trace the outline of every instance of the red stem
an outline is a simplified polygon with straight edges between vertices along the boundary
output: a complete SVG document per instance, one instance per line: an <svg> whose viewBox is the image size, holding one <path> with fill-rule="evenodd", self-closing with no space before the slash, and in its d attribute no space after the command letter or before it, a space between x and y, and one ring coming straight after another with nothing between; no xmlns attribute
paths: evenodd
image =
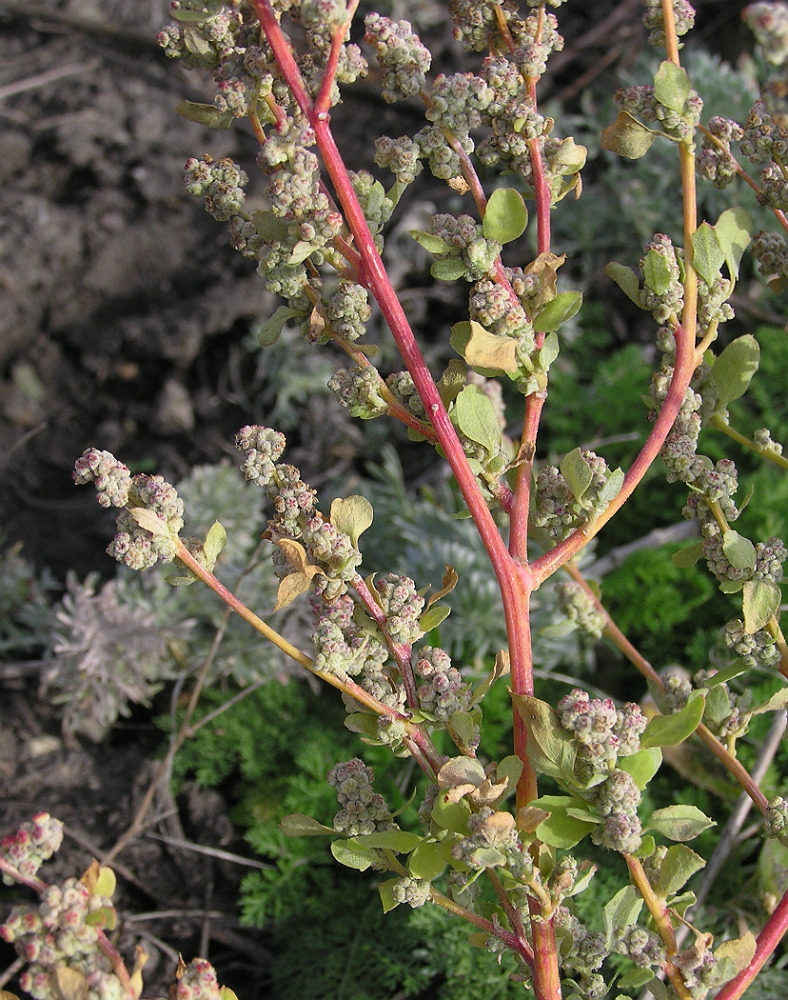
<svg viewBox="0 0 788 1000"><path fill-rule="evenodd" d="M786 892L775 909L758 937L755 955L749 965L732 980L724 986L713 1000L739 1000L773 953L788 930L788 892Z"/></svg>

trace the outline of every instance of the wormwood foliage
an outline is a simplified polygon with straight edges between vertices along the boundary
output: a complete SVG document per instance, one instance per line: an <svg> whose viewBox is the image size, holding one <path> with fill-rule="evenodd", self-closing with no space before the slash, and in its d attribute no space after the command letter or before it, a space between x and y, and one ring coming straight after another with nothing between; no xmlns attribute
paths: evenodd
<svg viewBox="0 0 788 1000"><path fill-rule="evenodd" d="M659 804L651 784L663 765L699 740L761 813L764 837L788 846L788 806L783 775L769 799L736 754L754 718L784 712L788 699L788 648L781 628L784 514L750 535L743 511L753 497L731 455L750 453L784 473L788 464L772 428L736 429L732 417L762 362L758 330L723 335L754 267L777 296L788 288L788 141L783 82L764 71L760 93L744 121L704 115L704 99L682 63L680 39L692 30L695 13L685 0L646 0L644 23L661 58L651 78L616 93L617 113L597 138L607 152L631 161L669 150L675 164L665 184L682 211L681 234L650 233L638 261L609 261L606 271L624 302L652 317L651 373L628 420L638 429L638 453L611 462L581 438L553 457L539 447L542 418L549 428L551 380L571 347L584 300L566 255L550 234L553 217L582 217L586 149L539 109L539 80L562 46L556 0L449 0L455 40L478 59L474 72L434 75L430 53L409 22L371 13L356 25L356 4L335 0L181 0L159 44L185 68L213 71L215 103L182 102L177 111L200 125L225 129L246 118L260 146L254 180L229 158L191 157L185 167L185 188L202 201L282 303L260 327L260 346L271 346L289 325L315 346L333 343L349 360L328 382L340 405L357 419L394 419L447 463L496 585L505 640L483 677L471 675L472 642L444 643L458 572L452 564L425 581L365 563L365 541L376 517L370 500L356 494L323 503L287 457L285 435L265 425L245 425L236 437L243 477L266 498L263 531L277 581L275 612L308 602L312 615L310 655L300 650L225 585L221 565L228 530L217 521L200 539L180 536L189 513L177 491L159 475L135 474L109 452L90 447L75 464L74 482L94 485L100 505L117 510L117 531L108 552L135 571L172 562L171 584L184 588L201 580L263 638L341 694L347 728L360 743L409 761L425 775L412 809L375 789L373 768L355 753L326 769L339 806L333 818L315 801L281 819L282 837L327 839L334 860L375 880L383 910L432 907L471 925L469 944L503 958L500 971L538 1000L652 997L733 1000L748 990L788 926L788 890L781 883L758 922L717 938L703 927L691 882L707 864L695 847L727 821L724 804L713 818L685 796ZM649 661L620 630L600 588L586 580L579 555L637 492L650 469L665 476L695 537L671 557L675 571L700 566L721 595L720 642L694 674L673 663ZM99 931L61 942L47 895L59 892L28 873L21 831L2 855L2 871L42 893L40 916L21 910L2 927L32 968L24 984L37 998L139 995L142 959L131 975ZM437 282L459 282L469 306L442 335L454 355L441 371L430 370L382 259L389 222L420 172L447 182L447 203L411 234ZM558 698L541 686L532 612L547 581L560 573L555 591L568 626L612 642L643 678L625 703L575 687ZM423 104L426 124L413 134L375 140L376 173L348 168L332 133L332 110L345 89L367 73L374 60L384 102ZM788 7L758 2L743 12L767 64L788 62ZM506 686L512 698L512 744L503 752L486 750L483 707ZM364 338L375 301L402 360L402 371L380 371ZM179 979L177 996L220 996L207 964L198 959ZM738 192L713 218L698 216L698 184ZM77 890L104 928L112 908L94 886ZM771 229L754 231L745 199L769 213ZM605 895L593 910L582 903L602 881ZM755 683L765 671L774 681L766 695ZM516 240L526 259L511 264Z"/></svg>

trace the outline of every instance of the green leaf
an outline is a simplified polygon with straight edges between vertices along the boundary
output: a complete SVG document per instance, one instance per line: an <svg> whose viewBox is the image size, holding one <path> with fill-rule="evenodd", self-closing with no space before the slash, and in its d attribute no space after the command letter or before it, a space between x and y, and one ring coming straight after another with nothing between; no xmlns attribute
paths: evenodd
<svg viewBox="0 0 788 1000"><path fill-rule="evenodd" d="M371 848L362 848L354 837L346 840L338 840L331 843L331 852L336 861L344 865L359 871L366 871L373 863L379 860L378 852Z"/></svg>
<svg viewBox="0 0 788 1000"><path fill-rule="evenodd" d="M780 711L784 709L788 706L788 687L781 689L767 699L767 701L750 710L752 715L762 714L774 711Z"/></svg>
<svg viewBox="0 0 788 1000"><path fill-rule="evenodd" d="M257 341L260 346L270 346L277 341L287 321L297 316L303 315L302 312L287 306L279 306L270 318L257 328Z"/></svg>
<svg viewBox="0 0 788 1000"><path fill-rule="evenodd" d="M601 148L615 153L626 158L634 160L642 157L651 147L659 133L648 128L637 120L629 112L620 111L614 123L608 126L603 130L600 140Z"/></svg>
<svg viewBox="0 0 788 1000"><path fill-rule="evenodd" d="M378 890L381 900L384 914L394 909L400 904L399 900L395 899L393 893L394 887L400 882L400 878L390 878L378 884Z"/></svg>
<svg viewBox="0 0 788 1000"><path fill-rule="evenodd" d="M330 522L338 531L349 536L354 547L356 547L360 536L373 522L373 508L369 501L362 496L354 495L345 499L337 498L332 502L330 510Z"/></svg>
<svg viewBox="0 0 788 1000"><path fill-rule="evenodd" d="M539 772L565 782L575 782L574 769L577 753L577 744L570 734L561 726L557 713L548 704L530 696L513 694L513 701L528 731L527 754L532 765Z"/></svg>
<svg viewBox="0 0 788 1000"><path fill-rule="evenodd" d="M714 228L731 276L735 281L738 277L740 263L744 253L751 241L750 231L752 223L749 215L746 210L740 207L729 208L721 214Z"/></svg>
<svg viewBox="0 0 788 1000"><path fill-rule="evenodd" d="M690 568L697 564L703 553L703 541L698 541L676 552L671 555L671 561L676 568Z"/></svg>
<svg viewBox="0 0 788 1000"><path fill-rule="evenodd" d="M491 194L486 207L482 225L483 236L503 244L513 241L520 237L527 227L528 213L522 195L514 189L508 188L498 188Z"/></svg>
<svg viewBox="0 0 788 1000"><path fill-rule="evenodd" d="M466 276L467 269L465 263L461 260L457 258L452 258L448 259L435 261L431 267L430 272L431 276L437 280L452 282L457 280Z"/></svg>
<svg viewBox="0 0 788 1000"><path fill-rule="evenodd" d="M749 966L755 955L757 948L757 940L751 932L747 931L739 938L725 941L714 950L714 959L731 963L730 975L725 978L732 978Z"/></svg>
<svg viewBox="0 0 788 1000"><path fill-rule="evenodd" d="M705 860L689 848L680 843L669 847L660 867L658 878L654 887L656 893L664 899L672 896L682 888L693 874L705 867Z"/></svg>
<svg viewBox="0 0 788 1000"><path fill-rule="evenodd" d="M423 231L416 230L412 230L409 235L424 249L433 255L444 256L452 251L452 245L442 238Z"/></svg>
<svg viewBox="0 0 788 1000"><path fill-rule="evenodd" d="M309 816L297 813L284 816L281 820L279 826L284 835L290 837L333 835L337 832L334 828L325 826Z"/></svg>
<svg viewBox="0 0 788 1000"><path fill-rule="evenodd" d="M434 605L423 614L419 620L419 628L422 634L426 634L436 628L449 616L451 610L448 606Z"/></svg>
<svg viewBox="0 0 788 1000"><path fill-rule="evenodd" d="M751 541L734 530L730 529L724 532L722 545L724 554L733 567L739 569L754 569L756 562L756 552L755 547Z"/></svg>
<svg viewBox="0 0 788 1000"><path fill-rule="evenodd" d="M641 988L653 979L653 973L651 969L643 969L635 967L629 969L615 981L617 989L628 989L634 992L640 992Z"/></svg>
<svg viewBox="0 0 788 1000"><path fill-rule="evenodd" d="M516 357L517 343L513 338L495 335L486 330L482 325L474 321L454 324L449 341L453 349L465 359L466 363L480 373L491 377L497 374L518 371L519 365Z"/></svg>
<svg viewBox="0 0 788 1000"><path fill-rule="evenodd" d="M606 274L624 293L631 301L640 307L640 292L638 274L631 268L616 262L609 262L604 270Z"/></svg>
<svg viewBox="0 0 788 1000"><path fill-rule="evenodd" d="M203 548L204 554L209 567L212 570L218 556L225 546L227 538L227 533L225 528L219 521L215 521L209 530Z"/></svg>
<svg viewBox="0 0 788 1000"><path fill-rule="evenodd" d="M560 349L559 339L555 333L551 331L545 338L542 346L536 353L534 358L537 368L540 372L547 372L550 366L558 356Z"/></svg>
<svg viewBox="0 0 788 1000"><path fill-rule="evenodd" d="M501 760L497 765L496 770L496 778L497 782L501 782L504 778L508 778L507 795L514 791L522 773L524 764L517 755L509 755Z"/></svg>
<svg viewBox="0 0 788 1000"><path fill-rule="evenodd" d="M353 839L363 848L371 848L391 850L395 853L409 853L425 839L420 834L399 830L389 830L375 833L358 835Z"/></svg>
<svg viewBox="0 0 788 1000"><path fill-rule="evenodd" d="M671 840L678 841L685 841L693 839L703 832L717 824L694 805L681 804L656 810L642 829L656 832Z"/></svg>
<svg viewBox="0 0 788 1000"><path fill-rule="evenodd" d="M176 105L175 110L181 117L201 125L212 128L224 130L229 129L235 119L233 112L229 111L219 111L214 105L183 101Z"/></svg>
<svg viewBox="0 0 788 1000"><path fill-rule="evenodd" d="M610 473L607 479L598 493L598 499L602 502L609 503L617 497L621 490L625 479L625 474L621 468L618 468Z"/></svg>
<svg viewBox="0 0 788 1000"><path fill-rule="evenodd" d="M638 788L642 791L660 768L662 761L662 753L658 746L642 749L626 757L619 758L616 765L619 769L629 774L633 779Z"/></svg>
<svg viewBox="0 0 788 1000"><path fill-rule="evenodd" d="M408 861L408 871L415 878L430 882L442 874L445 869L452 861L451 848L455 842L454 838L447 838L440 842L421 843L410 855Z"/></svg>
<svg viewBox="0 0 788 1000"><path fill-rule="evenodd" d="M464 798L457 802L447 801L447 791L438 792L431 814L434 822L439 828L467 836L469 831L467 823L472 811L469 803Z"/></svg>
<svg viewBox="0 0 788 1000"><path fill-rule="evenodd" d="M701 721L705 705L705 696L700 692L695 692L680 711L666 715L657 715L650 720L641 738L641 748L672 746L678 745L688 738L695 730Z"/></svg>
<svg viewBox="0 0 788 1000"><path fill-rule="evenodd" d="M779 586L767 580L746 581L742 587L742 605L746 634L752 635L764 627L778 612L781 600L781 592Z"/></svg>
<svg viewBox="0 0 788 1000"><path fill-rule="evenodd" d="M707 222L703 222L691 236L692 252L692 264L695 270L701 278L709 287L713 287L720 273L720 269L725 262L725 255L721 247L715 231Z"/></svg>
<svg viewBox="0 0 788 1000"><path fill-rule="evenodd" d="M534 330L538 332L554 332L562 325L577 314L581 307L583 298L581 291L566 291L558 294L542 308L537 312L533 319Z"/></svg>
<svg viewBox="0 0 788 1000"><path fill-rule="evenodd" d="M567 850L571 849L593 830L595 824L569 815L567 811L571 805L577 804L579 800L565 796L551 796L547 795L533 801L530 805L547 811L551 814L538 825L535 832L539 840L552 847Z"/></svg>
<svg viewBox="0 0 788 1000"><path fill-rule="evenodd" d="M629 927L636 924L643 906L643 900L632 885L627 885L616 893L603 908L603 928L606 938L606 943L609 948L615 930Z"/></svg>
<svg viewBox="0 0 788 1000"><path fill-rule="evenodd" d="M748 334L738 338L730 343L715 360L712 369L712 378L717 389L719 398L718 409L722 408L732 401L740 397L747 389L752 378L759 366L760 348L754 337Z"/></svg>
<svg viewBox="0 0 788 1000"><path fill-rule="evenodd" d="M472 713L464 711L454 711L447 724L447 729L451 738L457 746L466 750L474 745L474 738L478 744L479 728Z"/></svg>
<svg viewBox="0 0 788 1000"><path fill-rule="evenodd" d="M679 114L683 112L687 100L692 90L691 83L685 70L671 61L663 61L660 66L654 78L654 96L659 103Z"/></svg>
<svg viewBox="0 0 788 1000"><path fill-rule="evenodd" d="M593 473L588 463L583 457L580 448L576 448L565 455L560 464L560 471L573 495L579 500L585 493L593 480Z"/></svg>
<svg viewBox="0 0 788 1000"><path fill-rule="evenodd" d="M497 452L501 436L500 424L492 401L478 386L468 385L456 397L451 413L452 421L461 433L471 440L479 444L491 455Z"/></svg>
<svg viewBox="0 0 788 1000"><path fill-rule="evenodd" d="M647 253L643 261L644 284L657 295L663 295L674 281L667 258L652 247Z"/></svg>

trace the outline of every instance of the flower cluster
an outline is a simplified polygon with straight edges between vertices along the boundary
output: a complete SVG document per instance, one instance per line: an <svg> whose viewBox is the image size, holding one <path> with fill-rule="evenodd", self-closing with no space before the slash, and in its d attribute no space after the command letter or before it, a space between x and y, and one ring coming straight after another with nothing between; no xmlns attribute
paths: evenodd
<svg viewBox="0 0 788 1000"><path fill-rule="evenodd" d="M556 584L555 591L558 607L564 617L578 626L594 638L599 638L602 634L606 624L604 615L600 612L593 600L579 584L573 581Z"/></svg>
<svg viewBox="0 0 788 1000"><path fill-rule="evenodd" d="M614 928L612 937L611 948L615 953L625 955L639 968L661 967L666 957L666 948L657 934L643 927L635 925Z"/></svg>
<svg viewBox="0 0 788 1000"><path fill-rule="evenodd" d="M533 859L519 837L514 818L509 812L496 811L488 806L484 806L468 818L469 836L460 839L452 846L451 853L454 859L476 870L498 867L506 867L508 873L521 882L528 883L534 875Z"/></svg>
<svg viewBox="0 0 788 1000"><path fill-rule="evenodd" d="M778 796L769 801L763 825L763 836L767 838L777 838L788 847L788 799Z"/></svg>
<svg viewBox="0 0 788 1000"><path fill-rule="evenodd" d="M388 404L380 393L381 378L377 370L372 366L355 366L350 369L340 369L330 378L327 384L329 389L336 397L341 406L347 409L352 416L362 419L372 419L388 412Z"/></svg>
<svg viewBox="0 0 788 1000"><path fill-rule="evenodd" d="M396 21L372 12L365 19L366 34L363 40L374 46L378 61L383 71L382 84L382 95L385 102L392 103L416 95L426 82L426 74L431 64L431 54L413 31L409 22L404 20Z"/></svg>
<svg viewBox="0 0 788 1000"><path fill-rule="evenodd" d="M400 643L412 644L421 635L419 620L424 607L424 598L418 594L414 581L406 577L389 573L375 581L374 586L381 607L386 616L386 628L393 641Z"/></svg>
<svg viewBox="0 0 788 1000"><path fill-rule="evenodd" d="M742 15L745 22L755 35L758 43L763 49L766 60L775 65L783 65L788 59L788 10L784 4L771 2L755 2L744 8Z"/></svg>
<svg viewBox="0 0 788 1000"><path fill-rule="evenodd" d="M590 782L596 777L604 775L604 779L581 793L604 819L592 832L594 842L613 850L631 853L639 848L641 840L641 825L636 811L642 795L630 774L616 767L617 758L630 756L640 748L640 734L646 729L647 719L636 704L628 703L618 710L611 699L592 699L583 691L575 689L558 703L557 710L561 725L574 735L579 744L577 771L581 781Z"/></svg>
<svg viewBox="0 0 788 1000"><path fill-rule="evenodd" d="M15 833L6 836L0 840L0 855L13 866L24 879L31 879L35 877L41 864L52 856L61 846L63 835L63 822L51 817L47 812L35 814L32 821L23 823ZM14 879L3 872L2 878L6 885L13 884Z"/></svg>
<svg viewBox="0 0 788 1000"><path fill-rule="evenodd" d="M585 523L592 521L602 513L611 499L604 490L608 480L609 470L605 460L588 449L581 449L581 456L591 474L590 483L580 497L575 496L560 470L553 466L546 466L540 470L536 480L535 503L533 514L533 525L546 529L552 539L559 540L565 538Z"/></svg>
<svg viewBox="0 0 788 1000"><path fill-rule="evenodd" d="M207 960L200 958L192 960L188 965L184 965L182 959L176 974L177 979L175 985L170 992L171 1000L223 1000L224 991L220 988L215 970Z"/></svg>
<svg viewBox="0 0 788 1000"><path fill-rule="evenodd" d="M334 818L334 827L337 831L352 836L395 829L392 815L381 796L373 791L374 770L356 757L348 761L336 764L327 774L328 783L336 789L337 798L341 808Z"/></svg>
<svg viewBox="0 0 788 1000"><path fill-rule="evenodd" d="M726 623L723 630L723 638L726 645L750 668L758 666L763 667L775 666L780 661L780 653L774 636L766 629L760 629L753 633L748 633L742 620L737 618Z"/></svg>
<svg viewBox="0 0 788 1000"><path fill-rule="evenodd" d="M518 360L529 359L535 348L535 332L521 301L515 300L505 287L488 279L483 279L472 286L469 298L469 315L471 320L479 323L496 336L506 336L516 339Z"/></svg>
<svg viewBox="0 0 788 1000"><path fill-rule="evenodd" d="M744 137L744 132L740 125L732 120L716 116L709 119L707 129L713 138L704 135L702 146L697 158L697 168L700 175L711 181L718 188L725 188L737 176L737 165L730 148L731 141L739 141Z"/></svg>
<svg viewBox="0 0 788 1000"><path fill-rule="evenodd" d="M665 37L663 13L661 0L645 0L646 11L643 17L644 26L649 30L649 44L656 47L665 47ZM694 25L695 17L695 10L687 0L673 0L672 4L675 29L676 36L681 37L689 32Z"/></svg>
<svg viewBox="0 0 788 1000"><path fill-rule="evenodd" d="M0 935L7 943L13 943L19 955L30 964L20 978L20 986L38 1000L57 1000L62 996L56 985L55 970L64 966L74 971L84 985L84 996L90 1000L123 1000L127 995L125 988L114 972L111 960L98 949L98 929L103 926L113 926L115 913L110 898L91 893L83 881L68 877L62 885L51 885L42 892L38 906L18 906L14 908L5 923L0 926Z"/></svg>
<svg viewBox="0 0 788 1000"><path fill-rule="evenodd" d="M175 557L177 534L183 526L183 505L174 488L159 475L138 474L127 480L128 470L109 453L89 448L75 464L73 479L79 485L94 482L98 493L98 501L103 507L115 506L120 508L116 521L117 533L106 551L119 562L137 570L148 568L160 560L170 563Z"/></svg>
<svg viewBox="0 0 788 1000"><path fill-rule="evenodd" d="M408 371L393 372L386 379L386 386L400 403L408 409L414 416L423 421L427 421L427 414L423 403L419 395L412 377Z"/></svg>
<svg viewBox="0 0 788 1000"><path fill-rule="evenodd" d="M768 279L788 280L788 248L783 237L778 234L759 231L753 238L750 249L752 254L758 265L758 272Z"/></svg>
<svg viewBox="0 0 788 1000"><path fill-rule="evenodd" d="M191 195L204 198L206 210L218 221L223 223L242 213L245 197L243 189L248 182L248 175L227 156L216 160L207 153L200 158L188 158L184 168L184 185L187 192Z"/></svg>
<svg viewBox="0 0 788 1000"><path fill-rule="evenodd" d="M414 908L419 908L430 900L431 887L429 882L411 877L405 877L396 881L392 889L392 896L399 903L405 903Z"/></svg>
<svg viewBox="0 0 788 1000"><path fill-rule="evenodd" d="M451 658L444 650L436 647L423 647L413 657L415 674L425 682L418 685L417 692L421 709L429 716L438 721L447 722L456 711L467 711L470 706L471 691L456 668L451 665Z"/></svg>
<svg viewBox="0 0 788 1000"><path fill-rule="evenodd" d="M667 135L678 141L685 142L690 141L699 123L703 105L702 100L695 90L691 90L682 109L678 111L663 104L656 98L654 85L639 85L619 90L615 95L615 100L623 110L634 116L640 117L644 122L657 123Z"/></svg>
<svg viewBox="0 0 788 1000"><path fill-rule="evenodd" d="M442 241L445 246L442 256L460 260L465 264L467 280L477 280L488 274L492 269L501 251L501 244L495 240L484 238L481 224L470 216L464 214L457 217L441 212L430 219L429 234Z"/></svg>

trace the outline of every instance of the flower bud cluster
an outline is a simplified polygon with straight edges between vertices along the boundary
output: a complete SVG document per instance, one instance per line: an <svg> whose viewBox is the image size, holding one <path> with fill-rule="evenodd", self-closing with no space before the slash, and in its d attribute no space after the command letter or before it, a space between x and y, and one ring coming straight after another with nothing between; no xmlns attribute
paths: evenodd
<svg viewBox="0 0 788 1000"><path fill-rule="evenodd" d="M341 405L349 411L350 415L362 419L372 419L386 413L388 409L388 403L380 394L381 378L377 370L371 366L361 367L355 366L351 369L340 369L329 379L327 386Z"/></svg>
<svg viewBox="0 0 788 1000"><path fill-rule="evenodd" d="M630 756L640 749L640 737L648 721L636 704L628 703L618 710L611 699L592 699L583 691L575 689L558 703L557 710L561 725L574 735L580 746L578 754L578 775L583 782L604 774L604 780L585 790L582 794L605 820L592 831L592 841L613 850L631 853L639 848L641 840L641 825L636 811L642 796L634 781L628 773L616 767L617 758Z"/></svg>
<svg viewBox="0 0 788 1000"><path fill-rule="evenodd" d="M545 528L552 539L562 540L585 523L592 521L604 511L609 501L602 496L602 491L607 481L609 470L605 460L588 449L582 449L580 454L592 473L591 482L581 497L575 497L559 469L553 466L545 466L537 475L533 521L535 526Z"/></svg>
<svg viewBox="0 0 788 1000"><path fill-rule="evenodd" d="M369 44L373 45L382 71L382 97L388 104L417 95L426 82L426 74L431 64L431 54L413 31L411 24L405 20L395 21L373 12L365 18L366 33L363 39Z"/></svg>
<svg viewBox="0 0 788 1000"><path fill-rule="evenodd" d="M692 682L686 671L679 667L670 667L661 673L662 690L659 694L659 708L666 714L679 711L685 707L693 690Z"/></svg>
<svg viewBox="0 0 788 1000"><path fill-rule="evenodd" d="M374 176L366 170L349 172L351 182L371 231L375 239L375 245L380 253L383 248L383 240L380 234L384 226L389 220L395 207L395 202L386 195L382 184L375 180Z"/></svg>
<svg viewBox="0 0 788 1000"><path fill-rule="evenodd" d="M505 40L501 35L498 17L502 17L510 31L513 23L520 21L517 5L511 0L449 0L448 9L454 25L453 33L455 38L466 50L479 52L489 49L505 48Z"/></svg>
<svg viewBox="0 0 788 1000"><path fill-rule="evenodd" d="M474 281L480 279L491 271L501 251L501 245L498 241L484 238L481 224L470 216L464 214L457 217L441 212L430 219L429 233L444 241L449 246L448 257L462 260L466 267L466 279Z"/></svg>
<svg viewBox="0 0 788 1000"><path fill-rule="evenodd" d="M671 429L666 438L660 454L666 467L666 477L669 482L681 481L689 484L693 483L703 475L705 465L703 457L697 454L697 443L701 427L701 419L699 415L703 400L701 395L688 386L684 395L681 406ZM651 406L648 419L654 421L668 395L674 372L673 365L663 365L661 369L653 374L648 394Z"/></svg>
<svg viewBox="0 0 788 1000"><path fill-rule="evenodd" d="M429 882L411 877L405 877L396 881L392 889L393 898L399 903L406 903L415 909L421 907L430 900L431 887Z"/></svg>
<svg viewBox="0 0 788 1000"><path fill-rule="evenodd" d="M172 11L205 12L205 17L199 20L191 19L166 26L157 36L157 42L168 58L180 59L185 69L200 68L216 69L225 60L231 58L245 37L243 29L244 17L240 11L228 9L233 5L210 0L198 8L187 0L171 3Z"/></svg>
<svg viewBox="0 0 788 1000"><path fill-rule="evenodd" d="M653 239L644 246L644 254L639 263L641 272L645 280L644 287L640 293L640 304L642 308L649 310L660 325L668 323L674 324L683 310L683 299L682 268L679 258L681 251L677 252L668 236L661 234L656 234ZM650 285L651 266L649 258L652 253L658 254L663 260L663 266L670 278L666 288L662 288L662 274L657 289Z"/></svg>
<svg viewBox="0 0 788 1000"><path fill-rule="evenodd" d="M374 581L374 586L381 607L386 616L386 628L391 638L398 643L412 644L421 635L419 620L424 608L424 598L418 594L414 581L409 578L389 573Z"/></svg>
<svg viewBox="0 0 788 1000"><path fill-rule="evenodd" d="M78 485L94 482L97 495L97 501L103 507L124 508L128 501L131 484L131 475L129 469L109 452L90 448L75 463L73 480Z"/></svg>
<svg viewBox="0 0 788 1000"><path fill-rule="evenodd" d="M63 822L51 817L47 812L35 814L32 821L23 823L15 833L5 836L0 842L0 856L10 863L23 878L30 879L35 877L42 863L50 858L60 847L63 836ZM9 885L15 880L3 872L2 881Z"/></svg>
<svg viewBox="0 0 788 1000"><path fill-rule="evenodd" d="M788 248L783 237L776 233L768 233L760 230L753 238L750 248L752 254L758 265L758 272L767 279L776 278L788 279Z"/></svg>
<svg viewBox="0 0 788 1000"><path fill-rule="evenodd" d="M697 943L671 958L672 963L678 968L685 986L690 996L695 1000L705 1000L710 989L723 984L718 975L717 960L712 951L701 943Z"/></svg>
<svg viewBox="0 0 788 1000"><path fill-rule="evenodd" d="M470 706L472 693L469 685L465 683L459 671L451 665L451 658L443 649L429 646L420 649L413 657L415 674L425 682L418 685L417 692L420 707L429 716L440 722L448 722L453 714L458 711L467 711Z"/></svg>
<svg viewBox="0 0 788 1000"><path fill-rule="evenodd" d="M734 651L737 656L741 658L748 667L762 667L766 668L776 666L780 659L780 653L774 636L765 628L749 634L746 632L744 622L740 619L734 619L726 623L723 630L723 638L727 646Z"/></svg>
<svg viewBox="0 0 788 1000"><path fill-rule="evenodd" d="M609 954L604 935L590 930L563 904L556 908L554 916L554 925L562 938L566 934L571 941L571 947L561 954L561 964L563 969L581 975L585 980L592 973L599 969Z"/></svg>
<svg viewBox="0 0 788 1000"><path fill-rule="evenodd" d="M218 221L225 222L242 213L245 197L243 189L248 182L248 175L227 156L216 160L207 153L199 159L191 157L187 160L184 169L184 185L187 192L194 196L204 198L206 210Z"/></svg>
<svg viewBox="0 0 788 1000"><path fill-rule="evenodd" d="M508 290L501 285L488 279L483 279L472 286L469 299L469 311L470 319L479 323L489 331L497 336L508 336L518 341L518 356L530 357L535 347L535 331L520 301L514 301Z"/></svg>
<svg viewBox="0 0 788 1000"><path fill-rule="evenodd" d="M484 122L484 112L493 100L494 92L483 77L469 73L448 75L440 74L434 80L430 94L430 102L425 113L427 120L457 135L466 135L473 129L479 128Z"/></svg>
<svg viewBox="0 0 788 1000"><path fill-rule="evenodd" d="M419 419L426 422L428 418L424 405L419 395L412 377L408 371L394 372L386 378L386 385L398 401Z"/></svg>
<svg viewBox="0 0 788 1000"><path fill-rule="evenodd" d="M0 935L7 943L13 943L18 953L30 965L20 978L21 988L39 1000L59 1000L61 994L56 985L55 969L65 966L81 974L88 982L87 1000L121 1000L127 995L120 981L113 972L110 960L97 947L98 930L114 913L109 897L93 895L81 881L70 877L61 885L52 885L42 892L38 906L15 906L4 924L0 925Z"/></svg>
<svg viewBox="0 0 788 1000"><path fill-rule="evenodd" d="M768 454L776 457L782 455L783 451L782 445L772 440L770 431L766 428L759 428L753 434L753 442L760 452L764 454Z"/></svg>
<svg viewBox="0 0 788 1000"><path fill-rule="evenodd" d="M703 105L702 100L696 91L692 90L687 98L681 111L677 111L664 105L657 100L654 87L650 85L639 85L620 90L614 95L616 101L623 110L649 123L658 123L664 132L677 141L686 142L690 141L699 123Z"/></svg>
<svg viewBox="0 0 788 1000"><path fill-rule="evenodd" d="M506 867L508 873L521 882L528 883L534 876L533 860L519 837L513 816L509 812L496 811L484 805L468 819L469 836L461 839L452 846L451 853L453 858L476 870L497 867Z"/></svg>
<svg viewBox="0 0 788 1000"><path fill-rule="evenodd" d="M221 1000L222 994L214 968L206 959L198 958L193 960L181 970L175 985L171 990L171 1000Z"/></svg>
<svg viewBox="0 0 788 1000"><path fill-rule="evenodd" d="M326 303L325 316L333 331L346 340L355 341L364 334L367 323L371 315L367 290L354 282L344 280L340 280L338 289Z"/></svg>
<svg viewBox="0 0 788 1000"><path fill-rule="evenodd" d="M771 2L754 2L743 9L742 18L755 35L758 43L763 49L766 60L775 65L782 65L788 58L788 11L783 4Z"/></svg>
<svg viewBox="0 0 788 1000"><path fill-rule="evenodd" d="M174 488L161 477L138 474L127 480L128 470L109 453L89 448L75 464L73 479L78 485L94 481L98 494L98 501L103 507L114 506L120 507L116 522L117 533L106 551L119 562L137 570L148 568L160 560L168 562L175 558L177 534L183 526L183 504ZM134 514L141 508L157 515L160 530L147 530Z"/></svg>
<svg viewBox="0 0 788 1000"><path fill-rule="evenodd" d="M375 140L375 164L380 167L389 169L395 176L398 183L402 185L407 185L413 182L423 168L421 161L422 152L421 147L416 140L408 136L393 139L387 136L381 136Z"/></svg>
<svg viewBox="0 0 788 1000"><path fill-rule="evenodd" d="M778 796L769 801L763 824L763 836L767 838L775 838L788 847L788 799Z"/></svg>
<svg viewBox="0 0 788 1000"><path fill-rule="evenodd" d="M284 452L286 441L284 434L269 428L256 425L242 427L236 437L235 444L237 449L243 453L244 461L240 467L245 479L262 487L266 487L275 475L275 464Z"/></svg>
<svg viewBox="0 0 788 1000"><path fill-rule="evenodd" d="M662 967L666 957L666 948L657 934L643 927L635 925L630 925L622 928L614 928L611 943L611 948L615 953L627 956L638 968Z"/></svg>
<svg viewBox="0 0 788 1000"><path fill-rule="evenodd" d="M600 612L593 600L579 584L573 581L556 584L555 591L558 607L564 617L573 622L590 635L595 638L601 637L606 624L604 615Z"/></svg>
<svg viewBox="0 0 788 1000"><path fill-rule="evenodd" d="M730 148L731 141L740 141L744 136L744 131L738 123L732 120L716 116L709 120L707 128L716 141L705 135L696 161L699 174L712 182L714 186L721 189L726 187L737 177L737 165Z"/></svg>
<svg viewBox="0 0 788 1000"><path fill-rule="evenodd" d="M663 11L661 0L645 0L646 11L643 17L644 26L650 31L648 41L653 47L665 47L665 37ZM695 10L687 0L673 0L672 4L675 29L676 36L680 37L688 33L694 25L695 19Z"/></svg>
<svg viewBox="0 0 788 1000"><path fill-rule="evenodd" d="M337 798L341 808L334 818L334 827L337 831L352 836L396 829L392 815L381 796L373 791L374 770L357 758L336 764L327 774L328 783L336 789Z"/></svg>

